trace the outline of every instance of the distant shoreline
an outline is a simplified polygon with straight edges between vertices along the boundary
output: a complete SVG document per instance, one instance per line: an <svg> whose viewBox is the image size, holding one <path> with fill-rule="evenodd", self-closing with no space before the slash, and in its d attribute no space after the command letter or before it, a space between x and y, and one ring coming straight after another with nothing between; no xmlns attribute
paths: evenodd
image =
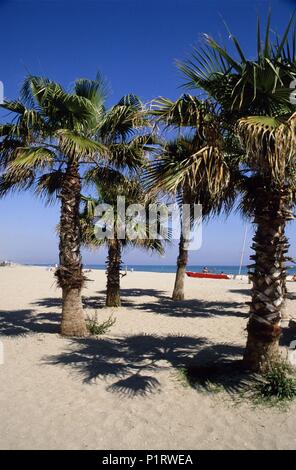
<svg viewBox="0 0 296 470"><path fill-rule="evenodd" d="M170 273L176 273L176 265L144 265L128 264L122 263L122 269L123 271L127 268L128 271L141 272L147 272ZM208 264L207 266L210 272L217 273L221 273L222 271L226 274L238 274L239 266L231 265L228 266L224 265L212 265ZM83 264L84 269L105 270L106 266L103 264ZM188 265L187 270L190 271L201 271L205 265ZM248 269L245 265L242 269L241 274L247 274ZM53 266L53 264L35 264L31 266Z"/></svg>
<svg viewBox="0 0 296 470"><path fill-rule="evenodd" d="M127 264L127 265L123 263L122 268L123 272L127 267L127 271L142 272L169 273L176 273L176 265L143 265ZM212 265L208 264L207 266L210 272L215 273L223 273L231 275L238 275L239 271L239 265ZM103 264L84 264L84 269L105 270L106 266ZM201 272L204 266L205 265L188 265L187 270ZM31 266L45 266L51 267L55 264L46 263L41 264L25 264ZM287 275L296 274L296 267L292 267L287 270ZM247 266L243 266L241 270L241 275L248 275L248 270Z"/></svg>

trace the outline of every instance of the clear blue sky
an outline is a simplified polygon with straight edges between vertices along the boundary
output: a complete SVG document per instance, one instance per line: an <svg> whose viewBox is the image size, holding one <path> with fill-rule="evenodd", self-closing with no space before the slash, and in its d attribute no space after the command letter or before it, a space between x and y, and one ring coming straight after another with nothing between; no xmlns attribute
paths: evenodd
<svg viewBox="0 0 296 470"><path fill-rule="evenodd" d="M163 95L174 99L181 94L182 77L174 65L175 59L183 59L205 32L229 42L222 19L226 21L231 30L239 39L250 56L255 55L256 24L257 13L265 19L268 8L272 8L274 30L282 32L295 5L295 0L84 0L0 0L0 80L4 83L6 99L16 98L24 76L28 73L43 75L60 82L67 88L77 78L83 76L93 78L99 69L108 79L112 86L111 104L128 92L136 93L144 100L150 100L156 96ZM56 263L58 248L55 227L58 220L58 206L46 207L31 195L22 193L0 200L1 229L0 234L0 258L29 263ZM190 256L191 264L238 264L243 239L244 223L237 214L226 219L222 217L204 226L202 248ZM171 264L175 262L177 248L171 248L163 259L133 250L125 253L124 261L131 264ZM94 253L84 253L84 263L102 263L106 260L104 250ZM291 255L296 256L296 237L292 223L288 230L291 241ZM248 233L248 247L253 229L250 225ZM250 253L247 249L245 261Z"/></svg>

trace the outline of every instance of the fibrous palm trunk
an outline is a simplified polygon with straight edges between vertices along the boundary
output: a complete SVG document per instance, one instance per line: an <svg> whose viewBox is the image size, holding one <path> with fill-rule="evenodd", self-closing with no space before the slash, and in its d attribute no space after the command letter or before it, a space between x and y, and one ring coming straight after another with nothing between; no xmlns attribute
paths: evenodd
<svg viewBox="0 0 296 470"><path fill-rule="evenodd" d="M288 326L290 318L290 317L287 305L287 295L288 293L286 280L286 276L284 276L282 280L283 298L284 296L283 302L281 308L281 314L282 326ZM286 275L285 265L284 258L283 261L282 266L283 268ZM285 232L285 224L282 228L283 232L284 234Z"/></svg>
<svg viewBox="0 0 296 470"><path fill-rule="evenodd" d="M87 336L87 331L84 316L81 297L81 291L84 281L80 250L80 246L81 238L80 234L79 207L81 187L80 177L77 163L73 161L68 162L61 192L60 240L59 251L60 264L56 274L59 286L62 288L62 312L61 333L66 336Z"/></svg>
<svg viewBox="0 0 296 470"><path fill-rule="evenodd" d="M120 241L116 238L111 240L108 247L107 270L107 285L106 306L111 307L118 307L121 305L120 292L120 279L121 257L121 248Z"/></svg>
<svg viewBox="0 0 296 470"><path fill-rule="evenodd" d="M272 191L266 186L259 189L257 195L257 204L254 221L257 226L253 246L255 253L251 258L255 261L253 267L252 279L253 283L249 322L247 327L248 333L247 345L244 357L244 363L250 370L259 371L269 362L277 358L279 354L279 339L281 332L281 311L285 297L284 287L286 274L285 269L285 255L288 250L288 243L284 232L285 222L292 218L288 198L284 191Z"/></svg>
<svg viewBox="0 0 296 470"><path fill-rule="evenodd" d="M186 243L182 232L181 231L179 246L179 254L177 260L177 269L174 288L172 296L172 300L184 300L184 283L187 263L188 261L188 250L184 247L186 247Z"/></svg>

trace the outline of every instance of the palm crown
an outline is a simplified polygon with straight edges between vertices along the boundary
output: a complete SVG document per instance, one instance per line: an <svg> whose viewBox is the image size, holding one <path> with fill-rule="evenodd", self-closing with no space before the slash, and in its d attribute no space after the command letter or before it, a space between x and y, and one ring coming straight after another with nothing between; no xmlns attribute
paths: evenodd
<svg viewBox="0 0 296 470"><path fill-rule="evenodd" d="M66 93L60 85L56 83L43 78L30 76L25 82L21 91L21 97L20 101L6 102L0 106L15 113L12 123L0 126L0 133L3 138L0 146L1 156L0 165L6 170L1 179L0 192L4 194L11 189L26 189L35 183L39 192L46 188L52 195L60 186L64 168L69 158L77 163L91 163L97 153L106 155L107 149L100 143L93 140L97 127L101 121L103 116L104 89L100 80L77 80L72 93Z"/></svg>
<svg viewBox="0 0 296 470"><path fill-rule="evenodd" d="M264 39L262 35L259 19L257 25L257 57L253 60L248 59L237 39L229 31L229 36L236 50L236 56L230 55L226 48L217 43L212 37L204 34L204 46L194 50L190 59L184 62L179 62L178 66L187 78L186 86L202 89L222 107L224 111L231 110L232 119L242 115L264 115L277 116L285 114L293 109L290 99L291 90L290 85L296 76L296 37L295 30L291 33L294 17L292 16L282 36L276 36L275 41L271 40L272 31L270 25L271 15L269 15L267 22Z"/></svg>

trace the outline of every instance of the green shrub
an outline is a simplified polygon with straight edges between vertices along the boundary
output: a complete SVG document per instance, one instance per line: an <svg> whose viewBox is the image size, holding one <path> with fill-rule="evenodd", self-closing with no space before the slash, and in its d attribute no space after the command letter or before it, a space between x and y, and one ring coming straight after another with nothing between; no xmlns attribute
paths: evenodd
<svg viewBox="0 0 296 470"><path fill-rule="evenodd" d="M292 401L296 396L296 383L295 372L289 364L282 361L270 363L261 374L257 376L257 380L255 383L255 394L257 398L267 402L271 402Z"/></svg>
<svg viewBox="0 0 296 470"><path fill-rule="evenodd" d="M108 332L112 326L116 323L116 319L111 315L106 321L99 323L97 313L95 313L92 317L88 317L86 320L86 324L89 332L93 335L102 335Z"/></svg>
<svg viewBox="0 0 296 470"><path fill-rule="evenodd" d="M185 386L189 386L200 391L214 393L224 392L228 393L230 397L238 403L244 400L251 400L255 405L276 406L287 406L287 404L296 398L296 371L287 362L279 361L269 363L260 374L254 374L244 368L242 361L231 361L227 362L219 361L214 363L199 365L192 365L179 369L177 376Z"/></svg>

